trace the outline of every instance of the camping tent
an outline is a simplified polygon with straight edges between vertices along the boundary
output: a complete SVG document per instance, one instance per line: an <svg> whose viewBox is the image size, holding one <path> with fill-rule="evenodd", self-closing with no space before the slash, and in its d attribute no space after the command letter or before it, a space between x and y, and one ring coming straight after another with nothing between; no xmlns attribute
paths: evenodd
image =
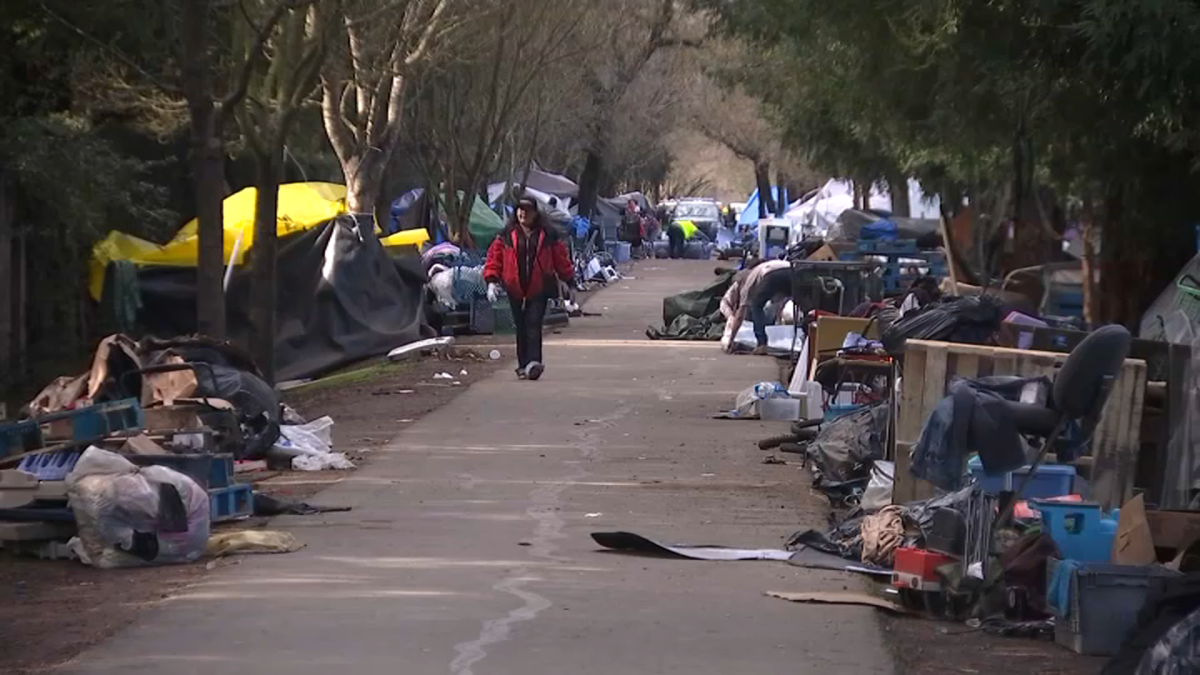
<svg viewBox="0 0 1200 675"><path fill-rule="evenodd" d="M785 216L789 219L823 236L844 211L854 208L853 185L847 180L830 180L818 192L790 208ZM919 183L909 179L910 218L917 220L939 219L940 215L940 203L937 197L926 198ZM873 185L868 202L869 209L891 213L893 209L891 195Z"/></svg>
<svg viewBox="0 0 1200 675"><path fill-rule="evenodd" d="M277 311L276 365L279 380L311 377L420 339L422 335L425 276L416 255L394 260L384 250L374 232L370 216L342 216L280 238L277 262L279 293ZM195 269L171 265L146 265L138 267L137 284L142 304L137 323L149 333L163 336L192 334L196 329ZM250 266L238 266L232 274L226 300L231 338L244 345L249 335Z"/></svg>
<svg viewBox="0 0 1200 675"><path fill-rule="evenodd" d="M596 220L600 224L605 239L616 239L623 212L631 199L635 201L641 209L649 211L652 207L649 201L641 192L631 192L611 198L601 198L596 201Z"/></svg>
<svg viewBox="0 0 1200 675"><path fill-rule="evenodd" d="M738 213L738 225L754 227L759 221L759 192L757 189L752 192L747 201L744 208ZM772 186L771 192L774 199L779 199L781 194L779 186ZM768 214L769 218L775 214ZM786 199L786 190L783 194Z"/></svg>
<svg viewBox="0 0 1200 675"><path fill-rule="evenodd" d="M535 162L532 167L522 175L519 171L514 173L511 180L512 184L519 186L523 185L543 193L561 198L570 198L577 197L579 192L579 186L567 177L542 170Z"/></svg>
<svg viewBox="0 0 1200 675"><path fill-rule="evenodd" d="M103 291L105 272L109 262L128 260L140 266L149 265L195 267L198 255L198 221L194 219L184 225L170 242L162 246L115 230L94 246L89 272L89 293L98 301ZM345 201L346 191L343 185L310 182L279 185L277 233L280 237L309 229L346 212ZM224 260L229 261L237 247L236 265L242 263L248 250L253 246L255 209L257 194L256 188L246 188L226 198L223 203L224 233Z"/></svg>
<svg viewBox="0 0 1200 675"><path fill-rule="evenodd" d="M538 202L539 208L546 217L552 221L560 223L565 223L571 220L572 216L567 205L568 200L527 186L521 196L529 197ZM520 189L518 185L503 183L497 183L489 186L488 191L489 201L494 207L511 203L511 200L505 198L504 192L506 188L511 187L515 191Z"/></svg>
<svg viewBox="0 0 1200 675"><path fill-rule="evenodd" d="M504 220L490 208L480 197L476 196L469 215L468 227L477 249L485 250L504 227ZM391 231L398 231L420 226L420 218L416 217L419 210L425 208L424 189L414 189L402 195L393 202L391 209ZM446 211L443 200L439 200L439 218L444 221L446 217ZM461 199L463 192L457 193Z"/></svg>

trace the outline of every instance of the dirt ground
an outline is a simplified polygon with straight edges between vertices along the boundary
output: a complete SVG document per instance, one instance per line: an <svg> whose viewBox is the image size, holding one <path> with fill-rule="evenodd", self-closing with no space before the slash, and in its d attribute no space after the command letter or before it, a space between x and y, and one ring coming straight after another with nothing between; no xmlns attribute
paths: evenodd
<svg viewBox="0 0 1200 675"><path fill-rule="evenodd" d="M70 560L49 561L17 556L0 550L0 673L28 674L44 672L104 640L135 620L140 609L165 599L184 587L203 580L206 574L227 561L202 561L191 566L153 567L118 570L96 570ZM364 365L283 394L284 401L310 420L327 414L334 419L334 448L345 453L355 462L369 461L371 451L385 444L399 428L454 399L473 382L491 375L504 361L492 361L486 356L493 347L511 356L507 340L468 339L475 347L461 347L440 358L429 357L399 364L383 362ZM327 486L345 477L345 472L286 472L239 475L238 482L253 482L259 492L294 501L306 500ZM268 526L269 519L257 518L218 527L244 528ZM434 374L451 373L453 380L433 380Z"/></svg>
<svg viewBox="0 0 1200 675"><path fill-rule="evenodd" d="M904 675L947 675L955 673L994 675L1011 672L1026 675L1093 675L1099 672L1107 659L1081 656L1052 642L989 635L960 624L909 617L881 616L881 625L897 663L897 670Z"/></svg>

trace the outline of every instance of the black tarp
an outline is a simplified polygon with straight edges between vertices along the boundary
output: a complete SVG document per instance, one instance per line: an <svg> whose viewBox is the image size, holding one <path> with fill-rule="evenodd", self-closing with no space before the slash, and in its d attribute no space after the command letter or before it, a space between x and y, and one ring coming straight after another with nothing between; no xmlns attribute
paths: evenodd
<svg viewBox="0 0 1200 675"><path fill-rule="evenodd" d="M664 323L662 328L652 327L647 328L647 336L651 339L660 340L720 340L724 330L725 318L720 312L720 302L732 284L735 272L731 270L719 274L713 282L703 289L685 292L663 298L663 317Z"/></svg>
<svg viewBox="0 0 1200 675"><path fill-rule="evenodd" d="M315 376L356 361L378 355L422 338L424 278L418 257L391 258L378 241L369 218L360 220L344 215L311 229L280 238L277 268L279 272L276 359L277 379L281 381ZM139 268L138 279L143 305L138 322L144 332L164 337L195 333L195 268L152 266ZM229 338L244 345L249 335L250 267L235 267L226 296Z"/></svg>

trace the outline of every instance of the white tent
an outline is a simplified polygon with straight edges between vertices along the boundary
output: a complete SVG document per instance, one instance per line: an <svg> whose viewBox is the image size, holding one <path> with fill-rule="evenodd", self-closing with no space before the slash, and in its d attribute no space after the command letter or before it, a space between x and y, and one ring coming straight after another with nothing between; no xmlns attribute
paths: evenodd
<svg viewBox="0 0 1200 675"><path fill-rule="evenodd" d="M785 216L798 227L817 236L824 236L842 213L854 207L853 186L848 180L829 180L816 194L790 207ZM938 198L926 199L918 182L910 179L908 183L910 208L910 217L914 219L937 219L940 215L940 206ZM892 200L888 192L872 186L868 205L871 210L893 211Z"/></svg>

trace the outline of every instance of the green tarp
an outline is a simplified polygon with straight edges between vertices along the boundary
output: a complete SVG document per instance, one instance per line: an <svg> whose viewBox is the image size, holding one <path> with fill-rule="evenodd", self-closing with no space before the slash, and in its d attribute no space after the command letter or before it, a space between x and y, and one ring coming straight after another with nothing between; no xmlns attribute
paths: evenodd
<svg viewBox="0 0 1200 675"><path fill-rule="evenodd" d="M720 302L731 285L734 277L734 271L721 274L708 286L703 289L685 292L663 299L663 328L651 327L647 329L647 336L652 339L677 340L720 340L723 332L725 320L720 311Z"/></svg>
<svg viewBox="0 0 1200 675"><path fill-rule="evenodd" d="M485 252L495 238L505 226L503 218L490 209L484 200L476 195L469 218L469 230L477 249ZM443 198L440 204L440 215L442 219L446 219L445 199ZM463 196L463 192L457 192L460 200Z"/></svg>

